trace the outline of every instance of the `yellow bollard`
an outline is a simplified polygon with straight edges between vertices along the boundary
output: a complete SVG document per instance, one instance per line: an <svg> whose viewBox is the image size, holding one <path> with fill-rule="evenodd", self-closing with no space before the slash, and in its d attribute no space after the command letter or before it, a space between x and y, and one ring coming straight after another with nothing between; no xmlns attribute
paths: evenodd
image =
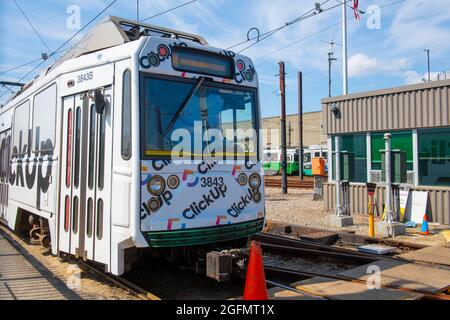
<svg viewBox="0 0 450 320"><path fill-rule="evenodd" d="M374 238L375 236L375 223L374 219L373 200L373 195L369 194L369 237Z"/></svg>

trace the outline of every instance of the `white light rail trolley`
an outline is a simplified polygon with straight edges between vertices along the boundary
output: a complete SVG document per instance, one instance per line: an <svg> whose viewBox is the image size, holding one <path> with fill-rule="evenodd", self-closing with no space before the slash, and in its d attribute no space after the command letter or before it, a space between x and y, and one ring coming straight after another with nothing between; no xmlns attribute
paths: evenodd
<svg viewBox="0 0 450 320"><path fill-rule="evenodd" d="M16 232L30 232L31 241L51 247L52 253L96 262L105 266L105 271L119 276L127 271L135 256L144 249L172 256L187 256L202 249L207 255L207 264L224 261L222 251L209 255L209 249L229 245L229 252L237 242L245 244L249 236L262 231L265 218L263 174L258 134L244 137L229 132L259 132L260 120L257 74L251 59L233 52L209 46L202 37L115 17L107 17L57 61L19 91L0 111L0 220ZM221 278L214 269L209 276ZM213 144L224 148L211 148Z"/></svg>

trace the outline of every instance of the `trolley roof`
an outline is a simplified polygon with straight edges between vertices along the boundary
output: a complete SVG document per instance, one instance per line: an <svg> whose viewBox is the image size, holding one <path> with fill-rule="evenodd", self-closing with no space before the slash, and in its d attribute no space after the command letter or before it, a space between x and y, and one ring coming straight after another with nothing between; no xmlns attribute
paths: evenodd
<svg viewBox="0 0 450 320"><path fill-rule="evenodd" d="M209 45L203 37L188 33L144 23L114 16L107 16L91 30L75 45L71 48L60 58L52 65L46 69L24 86L21 90L11 97L10 101L32 86L39 78L44 76L57 67L66 61L77 58L83 55L109 48L125 44L139 39L143 36L151 36L174 39L182 39L196 42L202 45Z"/></svg>
<svg viewBox="0 0 450 320"><path fill-rule="evenodd" d="M204 45L208 44L203 37L192 34L143 23L114 16L108 16L103 21L98 24L80 40L78 44L73 47L65 54L51 67L54 68L67 60L75 58L85 54L116 46L140 39L143 36L157 36L165 38L182 39L193 41Z"/></svg>

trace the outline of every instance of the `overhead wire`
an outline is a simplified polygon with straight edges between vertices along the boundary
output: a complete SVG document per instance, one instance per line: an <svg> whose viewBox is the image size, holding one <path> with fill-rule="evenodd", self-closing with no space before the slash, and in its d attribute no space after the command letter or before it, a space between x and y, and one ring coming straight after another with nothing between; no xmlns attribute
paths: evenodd
<svg viewBox="0 0 450 320"><path fill-rule="evenodd" d="M66 45L74 38L79 34L88 26L107 10L118 1L114 0L102 10L93 18L67 40L56 49L52 52L49 55L47 59L41 58L42 59L37 59L23 65L22 66L28 65L34 62L36 62L42 60L39 64L35 66L32 70L28 72L17 81L19 83L26 78L43 64L48 60L48 58L52 57L58 53L59 53L62 48ZM19 68L21 67L15 67L14 70ZM4 94L0 96L0 98L4 96L5 92ZM1 74L6 73L6 71L1 73Z"/></svg>
<svg viewBox="0 0 450 320"><path fill-rule="evenodd" d="M49 54L51 51L49 47L40 34L35 27L31 21L20 6L19 5L16 0L13 0L13 1L17 7L29 24L33 30L34 32L48 51Z"/></svg>
<svg viewBox="0 0 450 320"><path fill-rule="evenodd" d="M238 52L241 53L258 44L271 36L287 27L315 16L317 15L331 10L342 5L343 4L338 4L325 9L321 9L321 7L331 0L326 0L318 5L320 10L316 8L312 9L293 20L279 27L257 36L252 38L248 37L248 39L227 48L227 50L234 48L254 40L258 40ZM345 0L345 4L346 3L353 0Z"/></svg>
<svg viewBox="0 0 450 320"><path fill-rule="evenodd" d="M191 0L193 1L189 1L182 4L169 9L154 15L141 20L139 20L139 22L143 22L157 17L162 15L173 11L186 6L193 3L199 1L197 0Z"/></svg>
<svg viewBox="0 0 450 320"><path fill-rule="evenodd" d="M344 22L342 21L324 28L318 31L303 37L273 51L263 56L257 58L253 61L257 61L263 59L264 59L272 55L297 44L330 29L334 28L342 24ZM389 7L406 1L408 0L400 0L398 1L381 6L379 7L382 8ZM349 21L354 19L354 17L350 17L346 19Z"/></svg>
<svg viewBox="0 0 450 320"><path fill-rule="evenodd" d="M155 15L144 19L139 21L141 22L157 17L175 10L188 5L189 4L199 1L200 0L193 0L177 6L167 10L159 13ZM0 75L2 75L21 68L30 64L44 60L42 57L41 58L35 59L25 63L6 70L0 72ZM55 50L57 51L52 54L55 55L65 50ZM77 34L83 30L80 30L80 31L69 39L69 41L73 39ZM105 8L108 9L112 4ZM68 43L64 43L62 47ZM49 50L48 48L49 52L51 52L50 48Z"/></svg>

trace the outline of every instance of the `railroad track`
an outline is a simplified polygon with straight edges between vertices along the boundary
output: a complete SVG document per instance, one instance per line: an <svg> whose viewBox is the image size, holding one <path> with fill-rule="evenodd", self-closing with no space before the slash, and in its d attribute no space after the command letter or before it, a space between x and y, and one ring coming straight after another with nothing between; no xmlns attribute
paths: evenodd
<svg viewBox="0 0 450 320"><path fill-rule="evenodd" d="M252 239L260 242L262 248L269 252L274 252L284 254L297 255L308 255L318 257L318 256L345 260L350 260L353 262L364 264L385 259L394 259L398 260L400 259L391 257L359 252L348 249L340 248L324 244L304 240L288 238L283 236L275 235L267 233L260 233L252 236Z"/></svg>
<svg viewBox="0 0 450 320"><path fill-rule="evenodd" d="M105 273L103 269L100 266L80 260L76 262L82 267L92 272L98 276L111 283L125 290L131 294L143 300L162 300L159 297L149 292L137 285L121 277L110 274Z"/></svg>
<svg viewBox="0 0 450 320"><path fill-rule="evenodd" d="M135 284L121 277L120 277L105 273L104 269L97 265L81 260L76 260L76 262L80 267L90 271L96 275L102 278L106 281L112 284L123 289L133 295L143 300L161 300L160 298ZM1 223L0 222L0 227L9 237L15 241L26 251L28 251L26 248L27 244L24 239L21 238L10 230L8 227Z"/></svg>
<svg viewBox="0 0 450 320"><path fill-rule="evenodd" d="M327 273L322 273L302 271L294 270L287 268L283 268L271 266L265 266L264 268L266 273L272 275L293 276L298 277L302 280L308 279L316 277L326 278L354 283L363 284L367 285L367 282L360 279L347 277L339 275L331 275ZM450 295L443 293L437 293L433 294L419 290L415 290L406 288L402 288L394 286L381 285L381 288L388 289L403 291L405 292L418 293L423 295L425 299L433 300L437 300L450 301Z"/></svg>
<svg viewBox="0 0 450 320"><path fill-rule="evenodd" d="M391 246L397 248L401 252L423 249L427 245L402 241L394 239L379 239L353 233L342 231L333 231L336 235L340 244L354 248L358 246L369 244L377 244ZM310 234L315 234L325 232L332 232L327 230L317 228L291 224L276 221L266 220L266 232L274 232L289 235L295 235L298 237L307 236Z"/></svg>
<svg viewBox="0 0 450 320"><path fill-rule="evenodd" d="M350 261L361 265L385 259L393 259L399 261L412 262L396 257L390 257L358 252L353 250L345 249L308 241L293 239L265 233L255 235L251 237L254 240L260 241L262 249L266 252L296 257L307 255L317 257L325 257L335 259L339 261ZM270 275L297 277L298 281L317 277L330 278L330 279L362 284L367 284L365 280L343 276L339 274L334 274L294 269L295 261L291 264L291 268L285 266L285 262L278 265L272 263L264 266L266 273ZM380 286L383 288L422 294L425 299L440 300L450 300L450 296L444 293L437 293L433 294L419 290L407 289L394 286ZM295 287L292 291L296 291Z"/></svg>

